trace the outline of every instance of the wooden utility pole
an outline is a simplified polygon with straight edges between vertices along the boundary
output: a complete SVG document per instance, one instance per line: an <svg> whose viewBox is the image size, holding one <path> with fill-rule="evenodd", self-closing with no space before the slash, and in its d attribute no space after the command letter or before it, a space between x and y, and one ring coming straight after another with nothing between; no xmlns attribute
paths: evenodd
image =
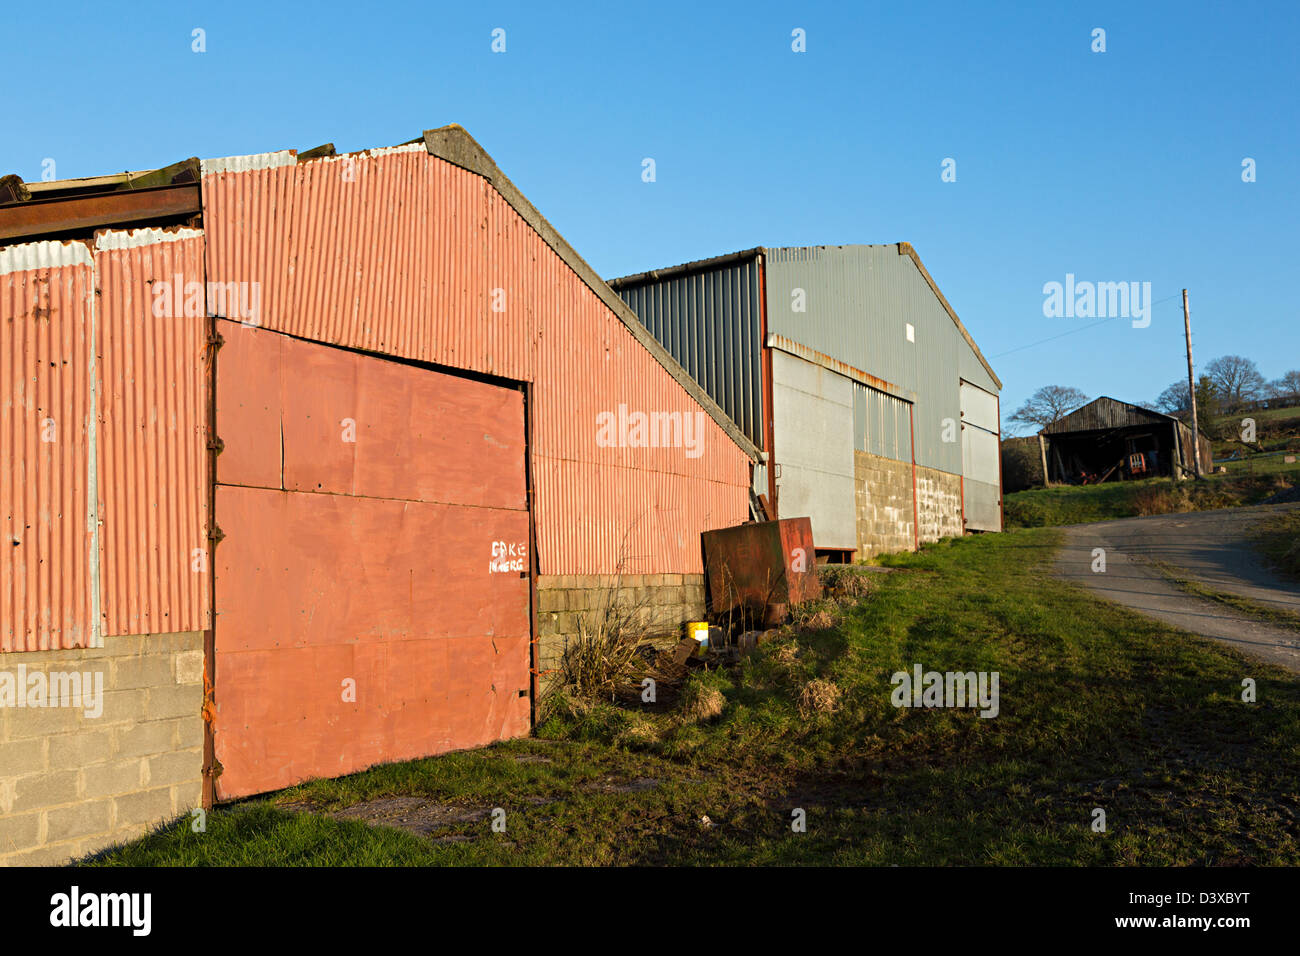
<svg viewBox="0 0 1300 956"><path fill-rule="evenodd" d="M1202 475L1202 471L1199 442L1199 425L1191 339L1190 334L1190 319L1187 289L1182 290L1188 372L1189 390L1192 420L1194 476L1199 479Z"/></svg>

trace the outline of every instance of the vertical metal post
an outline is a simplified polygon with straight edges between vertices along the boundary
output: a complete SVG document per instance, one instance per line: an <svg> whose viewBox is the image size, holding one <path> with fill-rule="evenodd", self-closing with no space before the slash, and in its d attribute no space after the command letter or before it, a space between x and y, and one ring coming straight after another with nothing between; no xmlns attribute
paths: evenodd
<svg viewBox="0 0 1300 956"><path fill-rule="evenodd" d="M1199 427L1195 385L1192 346L1190 335L1190 318L1187 289L1182 290L1190 401L1192 421L1194 474L1199 479L1202 475L1202 469L1199 442Z"/></svg>

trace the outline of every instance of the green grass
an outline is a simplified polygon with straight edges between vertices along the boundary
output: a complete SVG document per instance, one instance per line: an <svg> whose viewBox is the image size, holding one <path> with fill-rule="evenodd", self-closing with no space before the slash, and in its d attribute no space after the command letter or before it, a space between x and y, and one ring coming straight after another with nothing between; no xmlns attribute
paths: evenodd
<svg viewBox="0 0 1300 956"><path fill-rule="evenodd" d="M102 865L1007 864L1300 864L1295 780L1300 778L1300 684L1293 676L1095 599L1049 574L1059 533L1037 530L952 540L883 562L899 570L871 576L870 594L833 610L839 622L765 643L736 670L704 673L689 700L718 690L726 701L720 717L701 721L668 707L651 712L602 704L573 706L538 729L538 738L389 766L216 810L200 835L183 822L101 856ZM969 709L897 709L890 703L890 675L919 663L926 669L1000 672L1000 715L986 720ZM485 814L497 806L506 810L506 832L494 834L486 817L456 823L435 834L464 841L446 842L327 815L367 799L412 796ZM840 692L835 711L800 710L804 691L813 680L833 683ZM1258 704L1239 700L1244 676L1259 682ZM286 813L283 802L309 802L319 813ZM807 833L791 831L795 808L807 812ZM1089 828L1097 806L1107 813L1106 833Z"/></svg>
<svg viewBox="0 0 1300 956"><path fill-rule="evenodd" d="M1259 422L1270 422L1300 419L1300 407L1294 406L1284 408L1260 409L1238 413L1217 416L1215 420L1216 425L1227 423L1233 425L1245 418L1252 418Z"/></svg>
<svg viewBox="0 0 1300 956"><path fill-rule="evenodd" d="M1270 563L1282 573L1300 580L1300 509L1290 509L1271 516L1255 527L1254 532L1258 546Z"/></svg>
<svg viewBox="0 0 1300 956"><path fill-rule="evenodd" d="M1267 465L1263 462L1239 463L1241 467L1230 466L1227 474L1206 476L1198 481L1157 478L1090 485L1060 485L1017 492L1004 496L1004 517L1007 528L1050 527L1145 515L1204 510L1257 504L1278 491L1290 487L1300 480L1300 465L1286 465L1279 457Z"/></svg>
<svg viewBox="0 0 1300 956"><path fill-rule="evenodd" d="M1217 417L1210 427L1214 457L1219 460L1233 454L1250 457L1263 453L1275 453L1293 451L1300 447L1300 408L1287 408L1251 411ZM1242 423L1247 418L1254 419L1256 430L1256 440L1249 444L1240 440ZM1234 462L1228 467L1236 467L1243 463Z"/></svg>

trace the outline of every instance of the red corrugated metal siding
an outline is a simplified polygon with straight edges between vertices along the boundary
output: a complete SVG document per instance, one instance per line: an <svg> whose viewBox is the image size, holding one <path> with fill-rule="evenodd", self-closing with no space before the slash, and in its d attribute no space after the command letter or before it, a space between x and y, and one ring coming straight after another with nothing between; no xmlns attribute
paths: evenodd
<svg viewBox="0 0 1300 956"><path fill-rule="evenodd" d="M130 248L97 249L95 260L99 309L98 319L99 381L98 484L101 519L102 607L103 632L106 636L194 631L208 627L206 393L204 368L205 328L201 293L175 301L175 286L203 287L203 236L182 237L151 230L151 236L133 234ZM166 282L172 295L155 299L155 283ZM194 315L184 315L186 302L198 306Z"/></svg>
<svg viewBox="0 0 1300 956"><path fill-rule="evenodd" d="M531 700L518 694L530 687L530 580L517 570L489 571L494 540L527 545L524 406L522 392L222 322L217 323L226 343L218 357L217 403L225 450L218 458L217 519L226 536L216 551L217 597L215 753L223 768L216 787L221 800L279 788L309 777L346 774L380 762L414 758L528 733ZM255 484L271 473L272 437L283 434L283 478L266 487L228 486L228 480ZM237 414L222 416L219 409L250 394L257 398ZM341 420L354 419L356 443L345 440ZM345 700L343 681L355 680L355 700Z"/></svg>
<svg viewBox="0 0 1300 956"><path fill-rule="evenodd" d="M286 278L294 271L288 238L291 230L294 165L204 176L202 186L208 279L257 283L260 290L260 317L291 315ZM263 319L262 323L274 329L281 326ZM221 272L213 273L213 263L220 263Z"/></svg>
<svg viewBox="0 0 1300 956"><path fill-rule="evenodd" d="M21 269L0 275L0 523L0 651L31 651L89 646L92 638L92 532L89 520L88 436L92 349L91 318L93 275L88 251L83 265ZM47 261L69 261L57 243L36 243L4 250L15 259L27 255L33 265L41 258L36 247L45 247Z"/></svg>
<svg viewBox="0 0 1300 956"><path fill-rule="evenodd" d="M748 458L706 414L700 457L690 458L678 449L598 448L596 416L626 403L630 410L693 413L700 408L615 315L483 178L436 158L417 146L264 170L214 173L204 178L209 277L216 282L254 278L265 283L263 326L318 341L391 354L535 383L539 557L542 573L605 573L617 570L621 555L631 572L699 572L699 531L744 522L748 513ZM287 240L282 225L259 233L255 214L273 203L290 208ZM263 235L261 246L249 245L247 235Z"/></svg>

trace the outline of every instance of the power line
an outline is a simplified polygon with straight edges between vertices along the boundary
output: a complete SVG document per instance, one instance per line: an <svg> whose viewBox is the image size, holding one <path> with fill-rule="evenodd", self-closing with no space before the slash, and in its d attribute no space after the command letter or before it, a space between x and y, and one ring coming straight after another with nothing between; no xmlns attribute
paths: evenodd
<svg viewBox="0 0 1300 956"><path fill-rule="evenodd" d="M995 359L1034 347L1108 323L1123 316L1113 316L1078 328L1069 330L1054 336L1011 349L995 355L990 358ZM1151 308L1180 297L1181 292L1151 303Z"/></svg>

